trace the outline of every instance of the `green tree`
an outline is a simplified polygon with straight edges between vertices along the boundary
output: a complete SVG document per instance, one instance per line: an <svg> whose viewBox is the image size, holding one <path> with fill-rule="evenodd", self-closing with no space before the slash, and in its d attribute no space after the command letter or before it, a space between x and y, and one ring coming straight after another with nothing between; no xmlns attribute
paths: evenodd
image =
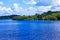
<svg viewBox="0 0 60 40"><path fill-rule="evenodd" d="M43 17L43 20L57 20L57 17L50 15Z"/></svg>

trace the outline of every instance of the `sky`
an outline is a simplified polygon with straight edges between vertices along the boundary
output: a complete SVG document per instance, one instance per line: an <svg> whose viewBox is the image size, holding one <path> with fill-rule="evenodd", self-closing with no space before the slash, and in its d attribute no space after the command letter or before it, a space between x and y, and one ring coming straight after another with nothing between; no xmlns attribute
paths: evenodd
<svg viewBox="0 0 60 40"><path fill-rule="evenodd" d="M51 11L60 11L60 0L0 0L0 16L11 15L33 15L37 13L40 14L44 12Z"/></svg>

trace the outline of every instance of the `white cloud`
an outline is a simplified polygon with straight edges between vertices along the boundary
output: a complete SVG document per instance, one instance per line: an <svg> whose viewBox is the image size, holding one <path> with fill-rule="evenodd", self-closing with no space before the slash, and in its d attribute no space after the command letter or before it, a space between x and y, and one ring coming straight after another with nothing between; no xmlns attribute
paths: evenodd
<svg viewBox="0 0 60 40"><path fill-rule="evenodd" d="M25 15L34 15L36 12L36 8L32 7L30 7L26 9L21 7L19 4L15 3L13 5L14 10L13 8L14 14Z"/></svg>
<svg viewBox="0 0 60 40"><path fill-rule="evenodd" d="M20 4L14 3L13 6L14 9L12 10L15 12L20 12L22 9L23 8L18 5Z"/></svg>
<svg viewBox="0 0 60 40"><path fill-rule="evenodd" d="M19 6L19 4L15 3L13 5L14 8L18 8Z"/></svg>
<svg viewBox="0 0 60 40"><path fill-rule="evenodd" d="M60 11L60 0L52 0L51 4L52 8L51 11Z"/></svg>
<svg viewBox="0 0 60 40"><path fill-rule="evenodd" d="M60 7L56 6L57 7L53 7L55 8L50 10L52 11L60 11Z"/></svg>
<svg viewBox="0 0 60 40"><path fill-rule="evenodd" d="M12 14L13 10L10 8L5 8L5 11L8 13Z"/></svg>
<svg viewBox="0 0 60 40"><path fill-rule="evenodd" d="M3 7L0 6L0 16L4 15L2 16L7 15L11 15L13 11L12 10L11 8Z"/></svg>
<svg viewBox="0 0 60 40"><path fill-rule="evenodd" d="M13 9L9 7L2 7L2 6L0 6L0 15L11 15L11 14L18 14L18 15L33 15L37 13L39 13L39 12L42 13L42 12L47 12L47 11L52 10L52 11L60 11L60 7L58 7L60 5L60 0L57 1L57 0L54 0L51 2L51 5L45 6L43 5L43 6L33 7L31 6L29 8L26 8L26 9L22 7L18 3L13 3L13 6L12 5ZM26 0L24 0L24 2L25 4L31 4L31 5L35 5L37 2L35 0L26 1ZM3 2L0 2L0 5L2 5L3 4ZM52 8L52 7L54 7ZM38 11L40 11L38 12ZM54 9L53 9L54 8Z"/></svg>
<svg viewBox="0 0 60 40"><path fill-rule="evenodd" d="M32 7L28 7L30 8L26 9L26 14L29 15L33 15L37 13L36 10L37 12L37 8Z"/></svg>
<svg viewBox="0 0 60 40"><path fill-rule="evenodd" d="M32 0L28 1L24 0L22 1L26 4L29 4L34 5L38 3L34 0Z"/></svg>
<svg viewBox="0 0 60 40"><path fill-rule="evenodd" d="M38 10L42 12L46 12L50 10L51 10L51 6L42 6L38 7Z"/></svg>
<svg viewBox="0 0 60 40"><path fill-rule="evenodd" d="M9 7L8 8L6 7L1 7L0 5L0 15L9 15L13 14L22 15L33 15L39 12L36 11L44 12L48 12L46 11L51 10L51 6L39 6L38 8L34 7L30 7L25 9L26 8L21 7L19 4L15 3L13 5L13 9ZM57 7L56 9L58 10Z"/></svg>
<svg viewBox="0 0 60 40"><path fill-rule="evenodd" d="M19 6L17 9L15 7L15 14L24 15L33 15L39 12L36 11L44 12L48 12L47 11L51 10L51 6L39 6L38 8L32 7L28 7L30 8L25 9Z"/></svg>
<svg viewBox="0 0 60 40"><path fill-rule="evenodd" d="M1 0L0 3L0 5L3 5L4 4Z"/></svg>
<svg viewBox="0 0 60 40"><path fill-rule="evenodd" d="M15 3L13 4L14 10L13 10L15 14L24 15L33 15L39 12L36 11L44 12L48 12L47 11L51 10L51 6L39 6L38 8L34 7L30 7L25 9L26 8L21 7L19 4Z"/></svg>
<svg viewBox="0 0 60 40"><path fill-rule="evenodd" d="M51 6L39 6L38 8L34 7L30 7L26 9L23 9L23 11L21 13L25 15L33 15L37 13L41 13L40 14L43 12L46 12L50 10L51 10ZM39 11L41 12L38 12Z"/></svg>
<svg viewBox="0 0 60 40"><path fill-rule="evenodd" d="M52 1L51 5L54 6L60 6L60 0L52 0Z"/></svg>

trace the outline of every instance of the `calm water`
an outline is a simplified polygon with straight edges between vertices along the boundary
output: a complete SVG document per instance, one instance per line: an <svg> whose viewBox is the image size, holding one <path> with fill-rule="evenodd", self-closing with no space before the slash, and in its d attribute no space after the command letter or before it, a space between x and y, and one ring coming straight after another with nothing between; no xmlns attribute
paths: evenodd
<svg viewBox="0 0 60 40"><path fill-rule="evenodd" d="M30 20L24 21L20 21L6 20L0 20L0 40L60 40L60 21L40 21L42 20L38 21L37 20L35 21Z"/></svg>

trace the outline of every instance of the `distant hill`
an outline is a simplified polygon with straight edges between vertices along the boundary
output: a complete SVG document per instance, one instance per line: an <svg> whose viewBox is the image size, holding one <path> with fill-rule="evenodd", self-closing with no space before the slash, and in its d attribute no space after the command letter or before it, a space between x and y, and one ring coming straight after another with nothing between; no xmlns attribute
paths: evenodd
<svg viewBox="0 0 60 40"><path fill-rule="evenodd" d="M41 14L37 14L28 16L24 15L22 16L18 15L14 15L4 16L0 16L0 19L6 19L19 20L60 20L60 11L53 11L55 12L51 11L47 11L49 12L45 12Z"/></svg>
<svg viewBox="0 0 60 40"><path fill-rule="evenodd" d="M15 16L19 16L17 15L8 15L6 16L0 16L0 19L11 19Z"/></svg>
<svg viewBox="0 0 60 40"><path fill-rule="evenodd" d="M52 12L53 11L48 11L48 12L41 14L43 20L60 20L60 11L56 11Z"/></svg>

